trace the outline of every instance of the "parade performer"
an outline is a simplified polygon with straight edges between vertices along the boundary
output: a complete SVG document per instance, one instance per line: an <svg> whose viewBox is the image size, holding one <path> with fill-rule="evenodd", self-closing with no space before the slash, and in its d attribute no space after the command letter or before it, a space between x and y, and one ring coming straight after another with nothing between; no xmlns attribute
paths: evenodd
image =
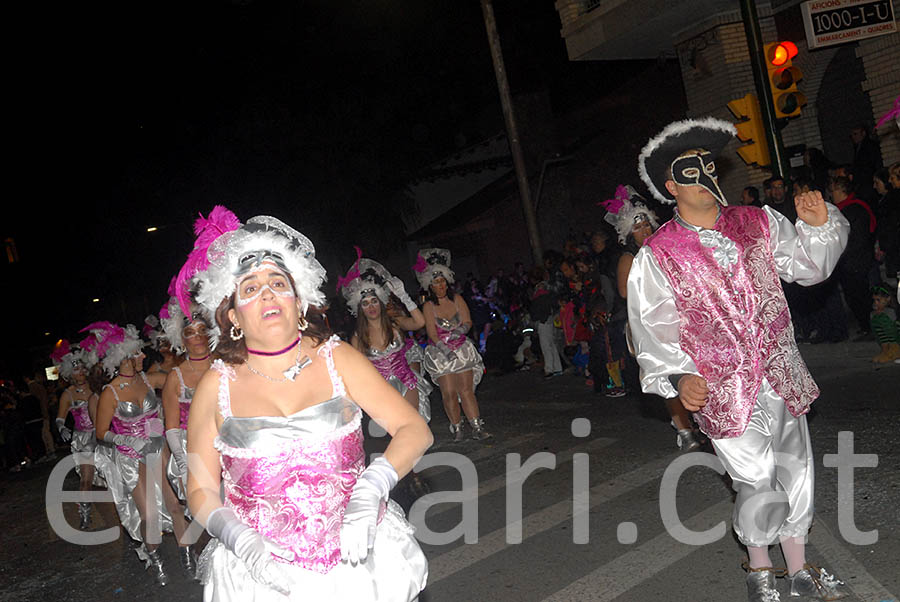
<svg viewBox="0 0 900 602"><path fill-rule="evenodd" d="M625 248L618 260L616 273L618 294L627 301L627 280L635 256L648 237L659 228L659 222L655 212L648 208L644 199L630 186L619 185L613 198L601 203L608 211L604 219L614 227L618 235L619 243ZM666 407L670 417L672 426L676 429L676 446L683 451L693 451L702 446L694 432L690 416L685 408L677 398L666 399ZM625 328L626 338L630 341L631 337L626 319Z"/></svg>
<svg viewBox="0 0 900 602"><path fill-rule="evenodd" d="M94 426L89 407L92 401L96 404L96 396L87 384L87 373L96 361L96 357L75 346L71 346L67 340L62 340L51 355L52 362L57 367L59 375L69 385L60 396L58 415L56 419L57 428L62 440L69 443L71 451L76 461L76 471L80 478L80 491L91 491L92 485L105 486L105 482L94 466L94 452L97 443L94 430ZM80 530L88 530L92 507L91 502L79 502ZM73 414L74 430L70 430L64 425L67 413Z"/></svg>
<svg viewBox="0 0 900 602"><path fill-rule="evenodd" d="M484 372L483 361L473 343L466 335L472 325L468 307L461 295L454 295L448 286L454 282L454 272L450 269L451 257L449 249L429 248L420 250L413 269L420 284L427 292L427 299L423 307L426 329L431 343L425 348L424 368L440 388L445 411L450 421L450 431L456 442L462 441L464 437L460 404L472 428L472 438L478 440L486 439L492 436L484 427L475 393L475 389L481 380Z"/></svg>
<svg viewBox="0 0 900 602"><path fill-rule="evenodd" d="M338 288L344 297L349 312L356 320L356 331L351 338L351 344L368 358L380 373L419 413L426 422L431 421L430 396L433 387L422 374L420 365L414 369L411 364L422 361L421 347L411 338L405 337L404 332L420 330L425 324L424 315L406 291L404 285L400 279L391 275L380 263L361 257L361 250L356 246L358 256L357 260L344 277L338 279ZM417 496L428 492L428 488L417 473L411 471L410 487ZM393 315L387 310L392 292L410 314L400 313Z"/></svg>
<svg viewBox="0 0 900 602"><path fill-rule="evenodd" d="M201 378L211 365L210 355L209 326L199 307L191 304L187 291L177 297L171 297L160 313L162 336L177 355L187 357L180 365L174 366L167 376L162 391L165 425L165 436L170 453L166 466L166 478L181 506L172 510L174 531L179 548L179 557L184 571L193 579L196 571L196 558L189 544L183 537L190 515L187 505L187 471L188 467L186 433L191 401L195 390ZM182 295L190 316L188 320L181 304Z"/></svg>
<svg viewBox="0 0 900 602"><path fill-rule="evenodd" d="M214 537L201 556L199 570L206 602L268 600L413 600L424 587L428 565L398 505L387 498L390 490L424 453L432 439L426 423L357 350L331 336L322 315L324 270L315 258L314 246L306 237L273 217L258 216L243 225L228 211L218 207L201 228L193 251L210 262L200 276L197 299L223 332L215 351L220 358L201 380L193 399L188 426L188 495L192 514ZM363 410L392 436L384 453L365 467L361 420Z"/></svg>
<svg viewBox="0 0 900 602"><path fill-rule="evenodd" d="M361 257L361 253L357 247L359 257L343 278L339 278L338 287L347 304L348 311L356 320L356 331L351 339L351 344L370 359L381 374L418 412L428 422L431 416L429 396L433 388L422 375L411 368L410 359L420 359L420 355L415 353L416 342L405 336L404 332L415 331L425 326L424 315L406 291L404 285L400 279L391 275L380 263ZM410 315L392 317L387 310L391 293L399 299Z"/></svg>
<svg viewBox="0 0 900 602"><path fill-rule="evenodd" d="M677 397L694 415L731 477L737 494L733 519L734 532L749 551L748 591L751 602L778 600L768 547L779 539L788 567L791 594L833 599L842 596L842 583L823 570L806 563L805 540L813 515L813 459L805 415L819 392L796 346L788 307L778 278L808 286L823 281L831 274L847 241L849 225L834 205L826 204L818 192L800 194L794 199L799 218L795 226L771 207L729 206L720 188L714 159L737 132L731 123L709 118L674 122L646 144L639 157L639 174L654 197L665 203L677 203L676 216L646 240L634 259L627 285L629 321L644 391L668 398Z"/></svg>
<svg viewBox="0 0 900 602"><path fill-rule="evenodd" d="M99 363L93 368L105 377L97 408L96 435L100 443L95 452L95 462L105 477L123 527L133 541L142 543L136 550L138 556L151 571L159 585L164 586L169 582L158 549L160 532L172 530L172 517L168 509L178 505L171 488L161 483L163 439L163 425L161 417L161 402L153 390L163 386L165 376L160 373L148 375L141 371L143 361L142 342L134 325L123 327L107 322L95 322L80 331L91 333L79 346L96 354Z"/></svg>

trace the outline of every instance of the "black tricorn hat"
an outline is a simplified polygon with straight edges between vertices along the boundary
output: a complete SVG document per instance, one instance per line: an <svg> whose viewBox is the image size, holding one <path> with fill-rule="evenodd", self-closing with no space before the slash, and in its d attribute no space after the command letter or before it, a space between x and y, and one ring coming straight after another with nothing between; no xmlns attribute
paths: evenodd
<svg viewBox="0 0 900 602"><path fill-rule="evenodd" d="M639 175L654 198L666 204L672 204L675 200L665 188L666 173L673 161L686 151L693 149L703 149L710 152L714 159L737 133L735 126L730 122L711 117L699 119L690 119L672 122L658 134L649 140L639 155Z"/></svg>

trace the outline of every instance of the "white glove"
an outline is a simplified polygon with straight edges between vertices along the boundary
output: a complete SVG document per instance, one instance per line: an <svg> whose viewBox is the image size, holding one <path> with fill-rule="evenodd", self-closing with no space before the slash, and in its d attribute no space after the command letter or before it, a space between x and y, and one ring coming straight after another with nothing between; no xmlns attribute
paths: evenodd
<svg viewBox="0 0 900 602"><path fill-rule="evenodd" d="M366 560L369 551L374 544L378 516L382 502L386 501L390 491L398 481L398 474L392 465L381 455L373 461L362 473L355 484L343 517L340 534L341 559L355 564Z"/></svg>
<svg viewBox="0 0 900 602"><path fill-rule="evenodd" d="M119 434L115 434L108 430L104 435L103 440L118 446L124 446L132 448L136 452L140 453L148 443L148 440L133 436Z"/></svg>
<svg viewBox="0 0 900 602"><path fill-rule="evenodd" d="M463 336L468 332L471 327L471 323L463 322L458 325L450 331L454 333Z"/></svg>
<svg viewBox="0 0 900 602"><path fill-rule="evenodd" d="M186 474L188 467L188 461L182 445L183 431L179 428L175 428L165 431L166 440L176 463L177 475L182 476Z"/></svg>
<svg viewBox="0 0 900 602"><path fill-rule="evenodd" d="M64 442L69 442L72 437L72 433L65 425L65 420L57 417L55 420L60 437Z"/></svg>
<svg viewBox="0 0 900 602"><path fill-rule="evenodd" d="M404 305L407 310L411 312L419 307L416 304L405 290L404 283L397 277L395 276L386 281L386 286Z"/></svg>
<svg viewBox="0 0 900 602"><path fill-rule="evenodd" d="M289 595L291 582L282 569L274 559L273 555L291 562L294 558L294 552L280 546L239 520L232 510L223 506L214 510L207 518L207 531L236 555L244 564L254 580L285 595Z"/></svg>

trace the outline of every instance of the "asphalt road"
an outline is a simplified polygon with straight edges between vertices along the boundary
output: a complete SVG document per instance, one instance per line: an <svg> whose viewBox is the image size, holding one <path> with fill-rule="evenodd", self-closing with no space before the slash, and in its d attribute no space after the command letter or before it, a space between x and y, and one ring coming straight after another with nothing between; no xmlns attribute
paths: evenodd
<svg viewBox="0 0 900 602"><path fill-rule="evenodd" d="M430 564L429 583L421 602L486 600L543 601L743 601L747 598L741 562L746 555L730 530L733 494L727 479L708 467L689 467L678 480L676 503L660 503L662 475L678 461L684 462L659 399L635 394L615 400L594 394L579 377L567 375L545 381L538 372L487 377L477 391L488 427L496 436L488 442L450 443L438 396L433 397L435 445L427 457L441 462L422 472L435 493L414 501L403 481L393 494L410 513ZM875 370L868 359L878 351L874 342L800 347L822 391L809 420L816 461L816 518L809 537L808 560L844 578L852 592L851 601L897 600L900 586L896 560L900 555L900 364ZM26 472L0 476L0 519L4 528L0 553L0 600L30 601L163 600L174 602L202 599L202 587L181 575L170 535L161 547L173 580L165 590L156 586L123 539L90 548L63 542L50 526L43 505L51 464ZM839 506L838 469L825 465L825 455L838 453L840 432L851 432L855 454L868 454L862 462L878 466L854 469L850 496ZM684 528L699 532L718 527L707 544L689 545L670 524L673 508ZM97 504L92 529L97 530L118 524L111 504ZM461 473L446 463L463 459L476 478L464 494ZM78 525L75 504L63 504L68 523ZM848 524L873 541L857 544ZM370 452L383 447L383 439L371 438ZM66 482L69 489L78 487L73 473ZM780 565L781 553L773 548L772 560ZM786 583L778 584L787 600ZM845 490L850 481L844 468Z"/></svg>

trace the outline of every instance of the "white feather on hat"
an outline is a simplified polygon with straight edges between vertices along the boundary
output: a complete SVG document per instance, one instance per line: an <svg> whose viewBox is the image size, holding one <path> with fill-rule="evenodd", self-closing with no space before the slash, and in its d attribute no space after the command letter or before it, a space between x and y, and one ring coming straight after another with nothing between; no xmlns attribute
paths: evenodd
<svg viewBox="0 0 900 602"><path fill-rule="evenodd" d="M428 289L435 278L442 277L451 285L454 281L455 273L450 269L451 261L451 254L449 250L440 248L428 248L419 250L416 262L413 267L416 277L423 289Z"/></svg>

